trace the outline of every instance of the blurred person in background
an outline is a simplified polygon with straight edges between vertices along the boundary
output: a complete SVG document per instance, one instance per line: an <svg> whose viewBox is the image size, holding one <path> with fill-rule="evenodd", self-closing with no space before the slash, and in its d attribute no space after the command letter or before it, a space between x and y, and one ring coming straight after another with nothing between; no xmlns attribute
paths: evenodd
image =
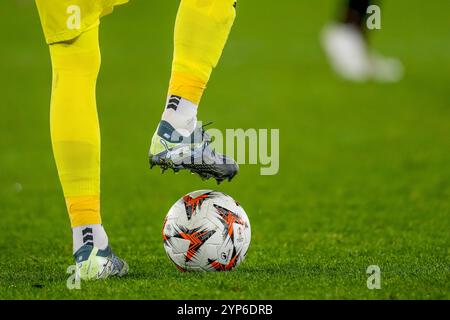
<svg viewBox="0 0 450 320"><path fill-rule="evenodd" d="M384 57L371 48L368 37L368 30L366 23L370 9L373 4L371 0L342 0L337 20L325 26L321 36L322 45L332 68L339 76L347 80L357 82L373 81L384 82L396 82L402 79L403 73L403 67L400 61L394 58Z"/></svg>

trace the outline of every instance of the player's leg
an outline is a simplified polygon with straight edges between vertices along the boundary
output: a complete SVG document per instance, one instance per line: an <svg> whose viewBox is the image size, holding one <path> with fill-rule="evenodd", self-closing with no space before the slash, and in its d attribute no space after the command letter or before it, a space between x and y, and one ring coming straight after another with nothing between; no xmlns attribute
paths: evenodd
<svg viewBox="0 0 450 320"><path fill-rule="evenodd" d="M115 261L114 255L110 251L107 235L102 224L100 212L100 134L96 103L96 82L100 66L100 53L98 41L98 26L84 32L73 40L50 45L50 49L53 71L53 82L51 104L51 135L54 155L70 218L73 236L73 249L81 279L92 279L110 276L116 274L121 275L127 272L127 267L125 263L119 260L114 263L111 271L103 267L109 261Z"/></svg>
<svg viewBox="0 0 450 320"><path fill-rule="evenodd" d="M53 77L50 118L52 146L60 180L64 194L71 223L73 236L73 250L77 265L79 274L82 279L101 278L113 275L122 275L126 273L128 268L126 264L115 256L111 251L106 233L102 225L100 211L100 134L96 103L96 82L100 66L100 53L98 37L98 13L88 11L79 13L89 17L91 13L96 15L97 19L92 25L81 30L75 35L68 33L63 41L52 42L53 35L61 36L62 32L54 32L57 27L49 28L45 21L56 21L69 10L60 12L52 7L45 1L37 1L51 55ZM81 9L85 1L78 0ZM50 19L53 15L58 18Z"/></svg>
<svg viewBox="0 0 450 320"><path fill-rule="evenodd" d="M367 17L367 11L370 5L375 4L370 0L344 0L340 9L339 17L336 22L328 25L324 30L322 35L323 45L326 53L331 65L337 74L348 80L355 81L359 81L374 80L386 82L392 82L400 80L403 72L402 65L396 59L386 58L374 52L370 47L366 25Z"/></svg>
<svg viewBox="0 0 450 320"><path fill-rule="evenodd" d="M225 179L231 180L237 172L238 168L237 164L231 159L212 151L209 146L209 142L201 127L197 125L197 109L212 72L218 63L227 40L236 15L236 0L181 0L175 24L174 45L174 56L166 106L160 123L152 140L150 151L150 165L159 165L165 169L169 167L175 170L187 169L198 174L204 178L214 177L219 182ZM186 151L187 143L192 146L191 150ZM180 153L180 149L185 151Z"/></svg>
<svg viewBox="0 0 450 320"><path fill-rule="evenodd" d="M100 53L98 43L98 26L83 33L74 40L50 45L50 51L52 64L53 80L50 115L51 135L54 156L66 201L72 227L76 229L84 225L101 225L100 206L100 134L95 95L96 81L100 66ZM74 252L83 244L79 237L74 237ZM106 234L98 237L102 247L107 246L107 238Z"/></svg>

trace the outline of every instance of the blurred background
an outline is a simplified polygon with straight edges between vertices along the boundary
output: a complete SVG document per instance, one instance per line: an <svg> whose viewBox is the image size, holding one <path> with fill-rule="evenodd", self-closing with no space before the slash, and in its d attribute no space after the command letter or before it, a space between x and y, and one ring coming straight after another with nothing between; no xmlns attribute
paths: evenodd
<svg viewBox="0 0 450 320"><path fill-rule="evenodd" d="M69 297L175 298L182 288L195 288L184 297L199 298L301 298L329 297L364 298L448 298L450 226L450 1L382 1L381 30L369 31L371 47L384 54L398 58L404 66L404 78L397 83L353 82L343 80L333 72L321 47L321 32L338 14L340 2L335 0L297 1L240 0L238 4L238 16L219 67L215 70L199 111L200 120L214 121L215 128L280 128L280 173L275 176L260 176L258 165L243 165L237 180L219 186L187 174L163 176L147 168L147 153L151 137L164 105L171 66L173 27L178 1L155 1L133 0L102 20L101 29L102 66L97 90L102 136L102 202L103 219L115 250L127 259L134 270L122 291L93 284L86 296L65 290L66 268L71 262L71 234L51 149L49 129L49 106L51 83L51 64L34 1L28 0L0 1L0 263L0 297ZM235 197L245 208L252 222L253 236L248 259L237 273L217 278L207 275L182 278L164 255L160 235L163 218L172 204L186 192L207 188L217 189ZM384 290L370 291L365 287L365 270L369 264L379 264L384 272Z"/></svg>

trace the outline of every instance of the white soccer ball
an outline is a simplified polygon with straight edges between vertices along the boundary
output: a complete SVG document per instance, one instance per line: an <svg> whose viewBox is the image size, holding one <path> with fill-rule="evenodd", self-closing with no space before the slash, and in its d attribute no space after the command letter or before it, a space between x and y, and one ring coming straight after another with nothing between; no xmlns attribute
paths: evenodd
<svg viewBox="0 0 450 320"><path fill-rule="evenodd" d="M168 256L180 271L228 271L236 268L245 259L251 238L251 229L248 217L241 205L228 195L220 192L209 190L202 190L192 192L183 197L174 204L169 211L164 221L163 236L164 247Z"/></svg>

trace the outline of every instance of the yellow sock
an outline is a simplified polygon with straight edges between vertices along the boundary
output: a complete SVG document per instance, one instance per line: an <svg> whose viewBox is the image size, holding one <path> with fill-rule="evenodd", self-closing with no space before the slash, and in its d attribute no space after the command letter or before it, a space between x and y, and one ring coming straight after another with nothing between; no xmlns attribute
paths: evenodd
<svg viewBox="0 0 450 320"><path fill-rule="evenodd" d="M201 99L202 95L213 69L217 65L228 37L236 15L235 8L236 0L182 0L180 4L175 25L175 37L174 57L172 67L172 74L169 89L169 95L173 95L180 96L198 105Z"/></svg>
<svg viewBox="0 0 450 320"><path fill-rule="evenodd" d="M53 82L51 104L51 136L54 155L70 218L72 227L88 224L96 224L101 223L100 210L100 134L96 104L96 81L101 62L98 38L98 26L83 33L73 41L50 45L50 49L53 71Z"/></svg>

